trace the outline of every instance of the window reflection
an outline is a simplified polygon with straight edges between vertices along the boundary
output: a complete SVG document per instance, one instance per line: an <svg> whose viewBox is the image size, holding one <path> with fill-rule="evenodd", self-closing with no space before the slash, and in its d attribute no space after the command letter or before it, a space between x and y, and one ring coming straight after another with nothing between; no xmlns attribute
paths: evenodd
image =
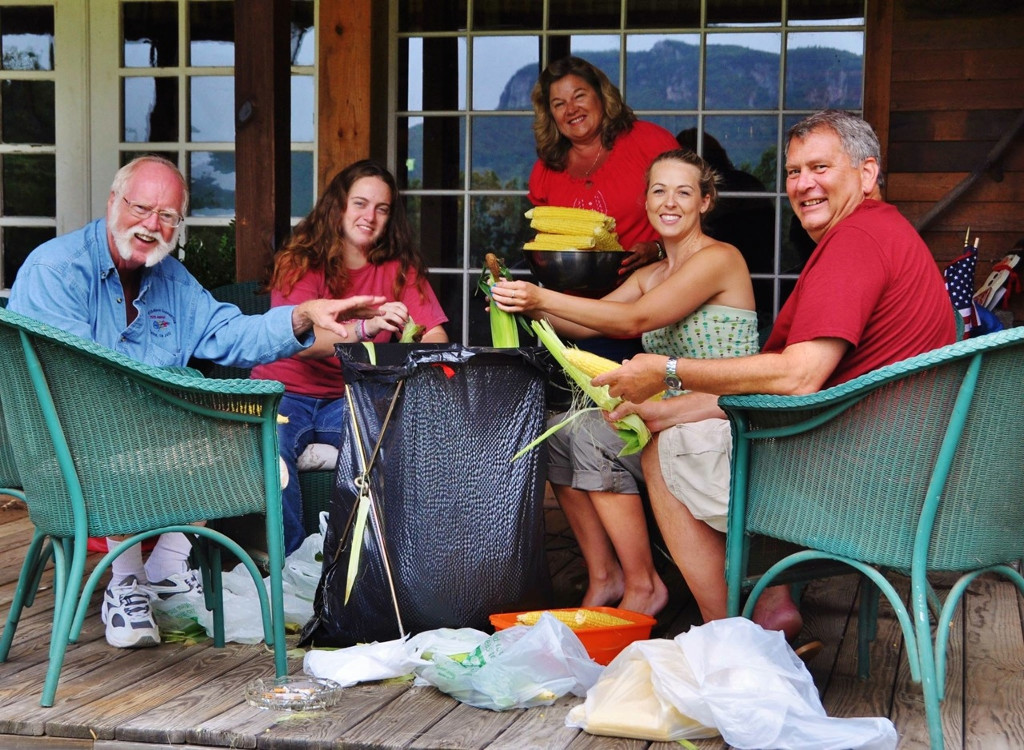
<svg viewBox="0 0 1024 750"><path fill-rule="evenodd" d="M494 189L525 190L532 165L536 157L536 147L531 127L532 117L477 117L473 119L471 175L471 188L483 190Z"/></svg>
<svg viewBox="0 0 1024 750"><path fill-rule="evenodd" d="M233 2L226 1L216 2L189 2L189 46L190 64L194 66L234 66L234 25Z"/></svg>
<svg viewBox="0 0 1024 750"><path fill-rule="evenodd" d="M811 25L827 24L832 25L844 25L863 24L864 20L865 6L864 0L830 0L826 4L818 0L788 0L787 6L789 22L792 25L802 24Z"/></svg>
<svg viewBox="0 0 1024 750"><path fill-rule="evenodd" d="M123 108L123 128L122 139L128 142L176 141L178 137L178 82L176 78L156 77L125 77L122 82Z"/></svg>
<svg viewBox="0 0 1024 750"><path fill-rule="evenodd" d="M10 227L2 227L3 267L3 275L2 284L3 288L9 288L13 285L17 272L30 252L40 245L56 236L56 228L46 227Z"/></svg>
<svg viewBox="0 0 1024 750"><path fill-rule="evenodd" d="M785 106L789 109L812 109L831 108L858 109L862 106L863 74L863 32L802 32L789 34L787 41L787 54Z"/></svg>
<svg viewBox="0 0 1024 750"><path fill-rule="evenodd" d="M433 31L455 31L466 28L467 6L466 0L404 0L401 4L401 10L399 14L399 31L406 32Z"/></svg>
<svg viewBox="0 0 1024 750"><path fill-rule="evenodd" d="M294 142L314 142L314 121L312 104L315 100L314 79L312 75L291 76L291 101L290 140Z"/></svg>
<svg viewBox="0 0 1024 750"><path fill-rule="evenodd" d="M461 268L463 264L463 196L441 195L405 195L408 216L413 235L419 239L421 249L430 266L454 268Z"/></svg>
<svg viewBox="0 0 1024 750"><path fill-rule="evenodd" d="M782 5L781 0L760 0L755 3L732 0L706 0L707 10L706 21L709 26L752 26L781 25L782 15Z"/></svg>
<svg viewBox="0 0 1024 750"><path fill-rule="evenodd" d="M704 106L708 109L776 109L779 104L779 70L781 55L781 35L774 33L725 33L711 35L707 38L705 94Z"/></svg>
<svg viewBox="0 0 1024 750"><path fill-rule="evenodd" d="M54 23L52 7L0 7L0 52L3 70L54 70Z"/></svg>
<svg viewBox="0 0 1024 750"><path fill-rule="evenodd" d="M3 193L2 212L4 216L23 216L52 217L56 214L55 179L55 158L53 154L7 154L2 157L2 179Z"/></svg>
<svg viewBox="0 0 1024 750"><path fill-rule="evenodd" d="M622 93L629 105L635 109L680 109L697 110L699 99L700 37L696 34L680 35L631 35L627 37L626 86Z"/></svg>
<svg viewBox="0 0 1024 750"><path fill-rule="evenodd" d="M231 152L220 152L198 151L190 154L189 182L190 186L190 214L197 216L230 216L234 215L235 195L235 154Z"/></svg>
<svg viewBox="0 0 1024 750"><path fill-rule="evenodd" d="M54 101L55 85L53 81L30 80L5 80L0 85L0 101L2 101L2 142L8 144L55 144L55 105Z"/></svg>
<svg viewBox="0 0 1024 750"><path fill-rule="evenodd" d="M628 28L663 28L669 25L677 27L700 27L700 20L701 4L700 0L626 0L626 6L627 12L626 21Z"/></svg>
<svg viewBox="0 0 1024 750"><path fill-rule="evenodd" d="M404 109L410 111L463 109L465 105L466 55L466 43L464 38L410 38L402 41L400 54L406 57L409 63L405 66L407 85L404 92L405 98ZM430 71L429 87L424 85L423 70ZM404 108L400 100L399 107Z"/></svg>
<svg viewBox="0 0 1024 750"><path fill-rule="evenodd" d="M509 267L517 266L526 268L522 251L524 243L532 239L535 233L523 214L533 206L524 195L501 195L473 196L471 200L470 248L471 252L469 267L483 267L485 253L491 252L504 259Z"/></svg>
<svg viewBox="0 0 1024 750"><path fill-rule="evenodd" d="M573 34L571 38L571 54L585 59L603 71L615 87L621 88L619 58L620 41L618 35L589 35Z"/></svg>
<svg viewBox="0 0 1024 750"><path fill-rule="evenodd" d="M405 166L399 170L404 176L403 187L431 189L461 189L464 161L465 117L428 117L424 118L409 118L399 123L405 147L399 146L398 163Z"/></svg>
<svg viewBox="0 0 1024 750"><path fill-rule="evenodd" d="M235 133L234 128L234 78L229 76L190 77L190 140L202 142L233 142Z"/></svg>
<svg viewBox="0 0 1024 750"><path fill-rule="evenodd" d="M531 110L530 92L539 74L539 42L536 36L513 36L509 37L476 37L473 43L473 110Z"/></svg>
<svg viewBox="0 0 1024 750"><path fill-rule="evenodd" d="M311 0L293 0L291 4L292 15L290 33L291 64L301 66L311 66L315 64L315 3Z"/></svg>
<svg viewBox="0 0 1024 750"><path fill-rule="evenodd" d="M313 187L314 183L313 166L314 161L312 151L292 151L291 156L291 216L305 216L312 210L314 202Z"/></svg>
<svg viewBox="0 0 1024 750"><path fill-rule="evenodd" d="M618 29L620 22L620 0L556 0L549 5L549 28L558 30L586 28L601 29Z"/></svg>
<svg viewBox="0 0 1024 750"><path fill-rule="evenodd" d="M172 67L179 64L178 53L178 7L176 2L122 2L122 9L124 66L129 67Z"/></svg>

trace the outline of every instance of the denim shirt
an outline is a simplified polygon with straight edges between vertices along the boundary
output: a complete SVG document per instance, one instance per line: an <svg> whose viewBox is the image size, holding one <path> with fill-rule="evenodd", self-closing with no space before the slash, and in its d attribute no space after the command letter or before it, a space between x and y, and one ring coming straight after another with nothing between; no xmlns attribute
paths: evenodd
<svg viewBox="0 0 1024 750"><path fill-rule="evenodd" d="M80 229L49 241L32 251L19 270L7 305L10 309L101 344L144 363L156 366L185 366L192 356L230 366L248 367L289 356L313 343L311 331L300 341L293 335L291 319L292 305L274 308L264 315L245 316L236 306L218 302L175 258L168 256L155 266L142 271L138 298L132 302L139 313L128 326L123 289L109 250L105 219L97 219Z"/></svg>

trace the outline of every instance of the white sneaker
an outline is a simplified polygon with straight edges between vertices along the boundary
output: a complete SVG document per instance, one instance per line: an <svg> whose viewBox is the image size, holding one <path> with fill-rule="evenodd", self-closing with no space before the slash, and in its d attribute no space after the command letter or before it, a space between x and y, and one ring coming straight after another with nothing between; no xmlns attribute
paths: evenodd
<svg viewBox="0 0 1024 750"><path fill-rule="evenodd" d="M157 646L160 642L160 635L158 627L153 617L148 594L140 587L135 576L128 576L118 585L108 585L101 610L101 619L106 624L105 637L110 645L120 648L136 648Z"/></svg>
<svg viewBox="0 0 1024 750"><path fill-rule="evenodd" d="M160 581L147 583L139 585L140 589L149 595L150 599L166 600L175 595L194 591L201 594L203 590L200 573L195 570L187 570L181 573L175 573Z"/></svg>

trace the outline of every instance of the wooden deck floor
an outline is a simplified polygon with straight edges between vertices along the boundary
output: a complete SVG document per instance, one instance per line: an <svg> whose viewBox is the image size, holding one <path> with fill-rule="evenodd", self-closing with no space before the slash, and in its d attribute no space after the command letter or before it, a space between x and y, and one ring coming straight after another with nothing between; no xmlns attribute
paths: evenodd
<svg viewBox="0 0 1024 750"><path fill-rule="evenodd" d="M680 745L596 737L563 726L566 712L581 699L567 698L550 707L496 713L465 706L434 689L390 684L366 684L347 689L341 704L325 712L297 716L251 708L244 703L243 686L253 678L273 675L272 656L263 646L230 645L218 650L206 643L190 646L172 644L136 651L108 648L97 612L88 618L80 642L69 649L54 707L45 710L37 705L46 664L53 594L46 589L22 619L8 663L0 664L0 748L93 748L100 750L230 748L571 748L575 750L667 750ZM1021 606L1010 584L985 580L971 587L964 612L955 619L944 713L946 748L1024 748L1024 642ZM928 742L919 688L911 684L895 620L883 603L872 654L872 678L864 683L856 678L856 577L844 577L812 583L804 597L807 632L825 641L826 649L809 665L830 716L890 716L898 728L901 748L925 748ZM0 510L0 611L6 613L31 528L23 509ZM559 512L549 511L549 558L558 596L569 606L584 578L581 561ZM673 635L691 626L695 615L685 596L675 596L655 634ZM694 742L701 750L726 747L719 739ZM290 659L291 672L301 673L301 658Z"/></svg>

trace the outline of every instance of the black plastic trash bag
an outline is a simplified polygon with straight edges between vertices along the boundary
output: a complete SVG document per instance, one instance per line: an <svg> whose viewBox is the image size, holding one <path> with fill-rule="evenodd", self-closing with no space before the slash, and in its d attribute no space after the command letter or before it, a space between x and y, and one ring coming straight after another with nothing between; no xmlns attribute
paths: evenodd
<svg viewBox="0 0 1024 750"><path fill-rule="evenodd" d="M513 463L510 458L544 431L547 356L538 349L469 349L456 344L426 346L376 345L377 365L369 365L362 345L337 345L357 429L348 424L341 451L324 542L324 564L311 619L303 629L301 645L342 646L385 640L442 627L489 629L489 613L548 607L551 586L544 551L543 492L546 462L543 448L531 451ZM360 480L363 465L370 464L369 489L380 523L369 517L358 539L354 540ZM362 545L349 600L345 602L352 542Z"/></svg>

